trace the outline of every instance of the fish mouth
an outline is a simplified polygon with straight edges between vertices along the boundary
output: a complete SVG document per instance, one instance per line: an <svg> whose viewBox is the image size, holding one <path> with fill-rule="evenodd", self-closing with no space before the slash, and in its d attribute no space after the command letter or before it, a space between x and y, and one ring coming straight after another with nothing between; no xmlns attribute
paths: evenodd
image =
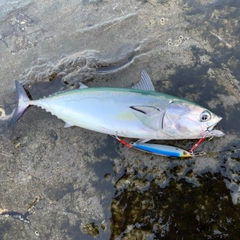
<svg viewBox="0 0 240 240"><path fill-rule="evenodd" d="M212 122L214 123L212 124L209 126L208 126L206 131L212 131L215 126L222 120L222 117L216 116L215 116Z"/></svg>
<svg viewBox="0 0 240 240"><path fill-rule="evenodd" d="M207 128L206 133L208 131L212 131L215 126L216 126L218 122L216 123L215 123L211 125L208 127Z"/></svg>
<svg viewBox="0 0 240 240"><path fill-rule="evenodd" d="M222 131L218 130L215 130L214 127L223 119L220 117L218 117L217 121L213 124L206 128L208 129L205 131L206 135L206 137L221 137L225 135Z"/></svg>

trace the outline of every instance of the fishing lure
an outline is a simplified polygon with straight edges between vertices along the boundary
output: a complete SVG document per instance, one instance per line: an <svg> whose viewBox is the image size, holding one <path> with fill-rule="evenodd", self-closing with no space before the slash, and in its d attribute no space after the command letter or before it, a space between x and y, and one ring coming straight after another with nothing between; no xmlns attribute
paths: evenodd
<svg viewBox="0 0 240 240"><path fill-rule="evenodd" d="M180 148L175 147L166 145L157 144L143 143L139 142L133 143L129 143L126 141L115 136L115 138L121 142L121 143L129 148L133 148L139 150L149 153L153 154L158 155L169 157L177 157L186 158L191 157L193 156L193 152L191 153L187 151Z"/></svg>

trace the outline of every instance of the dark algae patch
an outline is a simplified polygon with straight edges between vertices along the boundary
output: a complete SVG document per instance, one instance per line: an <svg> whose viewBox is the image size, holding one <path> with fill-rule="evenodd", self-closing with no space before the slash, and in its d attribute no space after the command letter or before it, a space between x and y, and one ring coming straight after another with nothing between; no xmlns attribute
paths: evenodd
<svg viewBox="0 0 240 240"><path fill-rule="evenodd" d="M95 236L99 234L99 230L98 226L93 223L89 223L89 224L84 225L82 229L83 232L92 236Z"/></svg>
<svg viewBox="0 0 240 240"><path fill-rule="evenodd" d="M111 228L112 232L111 239L158 239L162 238L169 239L238 239L239 235L240 217L240 207L237 205L233 205L229 191L226 187L221 174L217 173L207 173L197 177L201 187L193 187L193 185L183 180L172 179L169 183L169 185L164 188L159 187L153 180L150 184L149 188L145 191L141 191L136 187L129 187L125 189L113 199L111 209L112 213ZM128 179L128 175L123 176ZM145 181L143 179L138 181Z"/></svg>

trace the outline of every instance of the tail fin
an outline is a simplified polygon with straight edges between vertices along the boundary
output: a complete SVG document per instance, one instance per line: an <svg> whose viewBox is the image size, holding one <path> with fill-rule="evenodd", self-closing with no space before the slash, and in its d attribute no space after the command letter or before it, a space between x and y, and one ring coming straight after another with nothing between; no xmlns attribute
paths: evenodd
<svg viewBox="0 0 240 240"><path fill-rule="evenodd" d="M9 127L13 125L18 120L29 105L29 102L30 100L27 95L24 89L19 82L20 81L15 80L16 91L17 95L18 101L16 108L13 115L8 124Z"/></svg>

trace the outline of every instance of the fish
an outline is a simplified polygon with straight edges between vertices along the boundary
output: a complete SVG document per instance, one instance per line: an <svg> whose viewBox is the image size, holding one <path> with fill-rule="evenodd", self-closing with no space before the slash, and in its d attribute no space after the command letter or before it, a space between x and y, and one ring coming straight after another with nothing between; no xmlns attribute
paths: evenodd
<svg viewBox="0 0 240 240"><path fill-rule="evenodd" d="M137 84L130 88L112 88L108 87L90 88L83 84L79 84L81 88L58 93L36 100L30 100L21 84L16 79L15 83L18 101L17 106L12 117L9 122L9 126L12 126L22 115L29 105L40 107L65 122L64 128L75 126L110 135L129 138L138 139L138 143L144 143L153 140L169 140L192 139L197 139L213 137L223 137L224 133L214 128L222 118L209 110L193 102L177 97L155 91L152 81L146 71L142 70L141 75L141 79Z"/></svg>

